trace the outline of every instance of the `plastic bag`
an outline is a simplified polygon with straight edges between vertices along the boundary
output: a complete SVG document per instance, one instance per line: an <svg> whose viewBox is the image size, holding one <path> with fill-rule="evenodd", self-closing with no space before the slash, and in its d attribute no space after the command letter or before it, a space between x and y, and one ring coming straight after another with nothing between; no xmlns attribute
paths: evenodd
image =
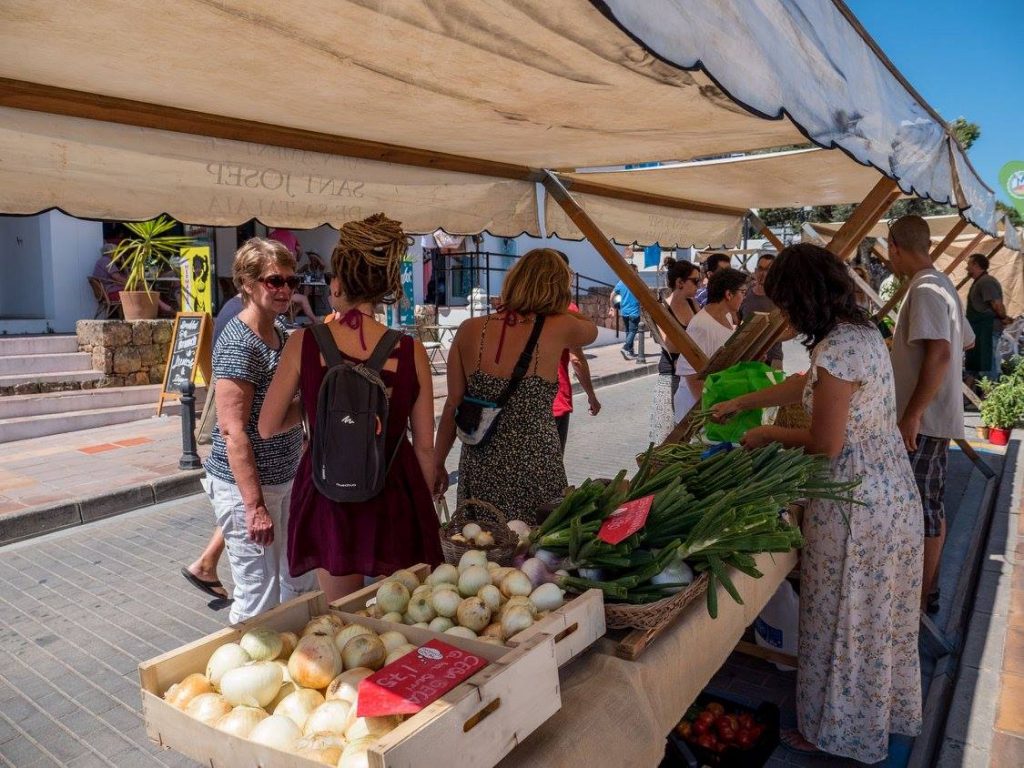
<svg viewBox="0 0 1024 768"><path fill-rule="evenodd" d="M798 652L799 598L789 581L784 579L753 624L755 643L759 646L776 650L793 655ZM776 664L777 668L783 671L791 671L792 667Z"/></svg>
<svg viewBox="0 0 1024 768"><path fill-rule="evenodd" d="M702 399L702 408L706 410L718 403L777 384L785 379L785 373L760 362L748 362L739 363L725 370L709 375L705 380ZM708 440L712 442L738 442L746 431L762 424L762 409L753 409L741 412L723 424L716 424L708 422L705 428Z"/></svg>

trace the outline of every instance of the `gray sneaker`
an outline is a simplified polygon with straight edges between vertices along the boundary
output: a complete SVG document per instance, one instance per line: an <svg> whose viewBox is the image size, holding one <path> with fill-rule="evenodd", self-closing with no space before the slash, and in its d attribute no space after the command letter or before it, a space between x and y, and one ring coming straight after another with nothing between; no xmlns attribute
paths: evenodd
<svg viewBox="0 0 1024 768"><path fill-rule="evenodd" d="M624 359L628 361L633 360L636 355L623 348L620 351Z"/></svg>

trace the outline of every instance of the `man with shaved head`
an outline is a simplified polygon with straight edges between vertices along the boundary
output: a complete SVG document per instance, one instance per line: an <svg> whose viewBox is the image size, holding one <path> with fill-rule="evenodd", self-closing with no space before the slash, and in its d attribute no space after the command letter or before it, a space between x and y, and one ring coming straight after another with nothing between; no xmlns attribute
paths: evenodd
<svg viewBox="0 0 1024 768"><path fill-rule="evenodd" d="M931 242L927 222L919 216L905 216L892 223L889 229L889 253L894 272L910 283L894 329L891 356L894 375L898 424L917 482L924 513L924 561L922 587L922 608L933 614L938 609L937 573L945 536L944 497L949 440L964 438L964 419L960 360L963 350L974 344L974 335L966 321L958 293L948 276L934 268L929 254Z"/></svg>

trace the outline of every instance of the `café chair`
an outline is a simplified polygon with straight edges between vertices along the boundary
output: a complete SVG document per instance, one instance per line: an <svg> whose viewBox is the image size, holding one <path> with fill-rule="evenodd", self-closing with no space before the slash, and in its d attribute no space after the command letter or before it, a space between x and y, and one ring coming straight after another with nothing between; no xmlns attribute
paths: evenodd
<svg viewBox="0 0 1024 768"><path fill-rule="evenodd" d="M110 319L121 314L121 301L110 299L104 287L98 278L91 276L87 278L97 304L97 308L93 319Z"/></svg>

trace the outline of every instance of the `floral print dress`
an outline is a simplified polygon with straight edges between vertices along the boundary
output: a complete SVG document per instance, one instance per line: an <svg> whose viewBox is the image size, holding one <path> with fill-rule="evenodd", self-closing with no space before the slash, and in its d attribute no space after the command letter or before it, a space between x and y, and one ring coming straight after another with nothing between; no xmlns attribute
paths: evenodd
<svg viewBox="0 0 1024 768"><path fill-rule="evenodd" d="M814 386L820 369L857 386L851 400L845 442L830 471L837 482L863 478L854 494L864 506L822 500L811 503L805 516L801 576L797 710L800 733L820 749L870 764L887 758L889 734L917 735L921 726L921 680L918 651L919 606L922 574L923 524L920 500L907 454L897 428L894 384L890 358L879 333L875 328L841 324L814 348L803 397L804 410L811 412Z"/></svg>

